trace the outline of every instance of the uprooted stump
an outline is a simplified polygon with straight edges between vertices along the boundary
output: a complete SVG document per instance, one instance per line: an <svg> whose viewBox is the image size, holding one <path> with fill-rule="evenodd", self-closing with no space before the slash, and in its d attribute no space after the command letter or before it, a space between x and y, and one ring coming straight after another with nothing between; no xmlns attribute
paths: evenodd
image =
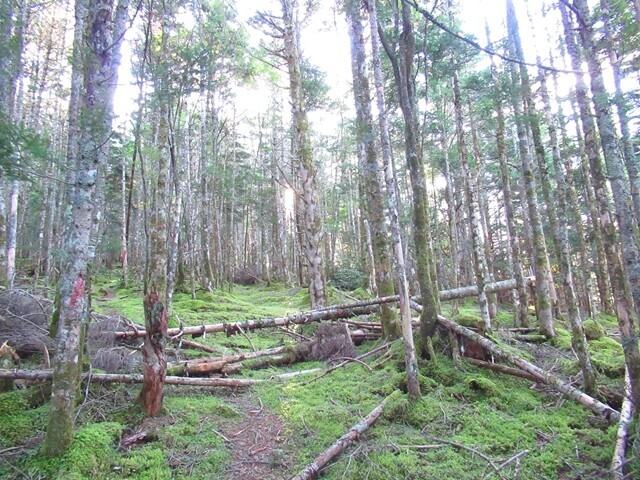
<svg viewBox="0 0 640 480"><path fill-rule="evenodd" d="M37 297L25 290L15 289L0 293L0 344L7 342L22 357L37 353L42 353L46 356L54 346L53 340L49 335L49 322L52 311L52 301Z"/></svg>
<svg viewBox="0 0 640 480"><path fill-rule="evenodd" d="M316 329L311 349L311 358L314 360L333 360L337 358L350 357L354 357L356 353L354 344L352 340L348 327L344 324L322 324Z"/></svg>

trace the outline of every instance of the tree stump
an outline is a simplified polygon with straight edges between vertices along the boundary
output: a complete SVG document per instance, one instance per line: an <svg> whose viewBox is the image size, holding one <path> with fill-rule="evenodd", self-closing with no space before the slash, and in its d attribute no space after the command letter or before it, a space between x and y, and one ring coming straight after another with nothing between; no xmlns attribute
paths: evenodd
<svg viewBox="0 0 640 480"><path fill-rule="evenodd" d="M139 399L147 416L157 416L163 408L163 389L166 373L167 362L165 352L165 346L167 335L167 312L157 292L151 290L144 299L145 326L146 330L144 343L142 347L143 361L143 374L144 378L142 390L139 395Z"/></svg>

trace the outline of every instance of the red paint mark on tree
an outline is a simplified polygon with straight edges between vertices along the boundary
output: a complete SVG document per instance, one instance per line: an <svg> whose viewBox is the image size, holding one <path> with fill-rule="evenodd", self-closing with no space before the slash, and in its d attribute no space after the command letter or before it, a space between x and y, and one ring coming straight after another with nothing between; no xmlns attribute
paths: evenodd
<svg viewBox="0 0 640 480"><path fill-rule="evenodd" d="M83 302L85 298L85 282L84 278L82 274L78 274L78 275L74 281L71 295L70 304L70 308L75 308L79 302Z"/></svg>

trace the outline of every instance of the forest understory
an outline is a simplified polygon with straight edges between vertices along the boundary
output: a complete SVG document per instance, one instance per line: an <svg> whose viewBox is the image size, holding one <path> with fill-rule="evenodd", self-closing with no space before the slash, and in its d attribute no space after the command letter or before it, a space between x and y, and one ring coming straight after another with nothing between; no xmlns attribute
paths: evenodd
<svg viewBox="0 0 640 480"><path fill-rule="evenodd" d="M93 285L93 319L88 336L92 367L86 371L76 417L76 432L70 450L58 459L46 459L40 451L48 414L48 382L39 380L15 380L14 390L0 394L0 474L1 478L154 479L185 478L266 479L292 478L387 398L381 417L320 472L325 479L597 479L609 477L618 424L561 395L549 385L476 366L473 358L453 358L448 330L441 326L435 339L436 359L418 363L423 397L415 406L393 391L406 389L406 373L401 343L380 341L376 314L254 330L226 328L226 333L175 336L167 345L169 376L190 365L211 364L211 357L232 360L216 373L192 373L190 379L238 381L238 387L166 385L163 413L148 419L136 401L140 386L117 383L100 383L99 374L137 374L141 370L140 339L115 339L113 331L133 332L143 315L141 291L120 287L117 279L102 276ZM250 319L284 318L308 309L309 293L298 287L257 284L195 295L176 293L170 329L225 323L228 327ZM49 367L46 329L51 303L38 292L17 289L1 296L0 334L18 349L13 358L5 355L2 366L34 371ZM501 348L526 359L579 388L581 379L566 324L560 320L556 337L548 341L513 328L513 314L502 304L491 337ZM623 397L624 356L618 338L616 319L605 315L585 322L599 387L598 399L619 411ZM452 319L471 328L482 324L476 303L467 298ZM458 338L467 354L501 363L463 338ZM355 299L331 288L330 304L350 304ZM443 316L450 316L451 302L443 302ZM628 479L633 477L637 464L627 464ZM343 333L350 328L357 347ZM250 357L266 350L274 354ZM16 320L29 327L15 328Z"/></svg>

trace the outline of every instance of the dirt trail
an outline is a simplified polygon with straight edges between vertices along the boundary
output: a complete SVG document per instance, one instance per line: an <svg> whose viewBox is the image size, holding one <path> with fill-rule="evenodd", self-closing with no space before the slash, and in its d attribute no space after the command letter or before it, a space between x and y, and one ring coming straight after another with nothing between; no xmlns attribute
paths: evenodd
<svg viewBox="0 0 640 480"><path fill-rule="evenodd" d="M267 410L259 398L249 392L240 396L226 398L227 402L242 415L241 419L226 426L222 433L228 441L227 445L233 453L231 464L224 480L277 480L288 477L286 473L288 469L287 440L285 433L285 423L279 416Z"/></svg>

